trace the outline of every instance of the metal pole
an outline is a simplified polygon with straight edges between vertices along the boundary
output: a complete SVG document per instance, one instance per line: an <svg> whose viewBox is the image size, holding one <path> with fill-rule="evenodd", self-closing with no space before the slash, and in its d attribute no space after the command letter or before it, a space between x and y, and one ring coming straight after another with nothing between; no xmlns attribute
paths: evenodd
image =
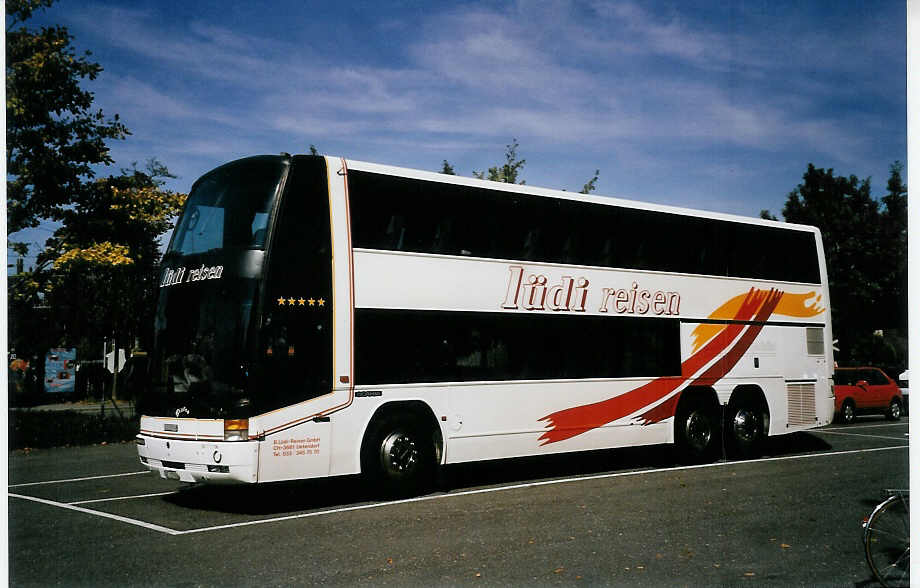
<svg viewBox="0 0 920 588"><path fill-rule="evenodd" d="M117 382L119 367L119 355L117 331L116 330L113 336L114 344L114 363L113 361L114 369L113 379L112 396L113 406L117 397Z"/></svg>
<svg viewBox="0 0 920 588"><path fill-rule="evenodd" d="M102 385L102 389L100 391L100 413L104 418L105 408L105 399L104 382L104 378L99 378ZM106 365L106 361L107 339L103 338L103 344L102 367L104 372ZM102 372L101 376L105 376Z"/></svg>

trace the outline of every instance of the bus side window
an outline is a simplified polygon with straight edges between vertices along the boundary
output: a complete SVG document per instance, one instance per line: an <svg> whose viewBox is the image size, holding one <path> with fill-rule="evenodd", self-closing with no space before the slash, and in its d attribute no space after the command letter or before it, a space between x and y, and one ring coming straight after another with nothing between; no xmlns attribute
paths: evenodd
<svg viewBox="0 0 920 588"><path fill-rule="evenodd" d="M391 216L385 232L386 238L386 244L385 249L400 251L404 250L405 246L406 228L405 216L395 214Z"/></svg>
<svg viewBox="0 0 920 588"><path fill-rule="evenodd" d="M448 218L442 218L436 227L433 243L431 249L432 253L449 254L454 253L452 240L453 234L453 226L452 219Z"/></svg>

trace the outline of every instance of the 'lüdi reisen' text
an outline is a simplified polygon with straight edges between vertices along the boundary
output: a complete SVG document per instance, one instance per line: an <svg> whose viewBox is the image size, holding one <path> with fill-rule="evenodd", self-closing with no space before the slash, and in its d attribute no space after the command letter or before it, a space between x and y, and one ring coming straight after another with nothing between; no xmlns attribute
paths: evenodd
<svg viewBox="0 0 920 588"><path fill-rule="evenodd" d="M205 280L220 279L222 276L223 266L207 266L202 263L201 267L187 272L187 268L183 267L173 269L168 267L164 273L160 285L161 288L180 284Z"/></svg>
<svg viewBox="0 0 920 588"><path fill-rule="evenodd" d="M564 276L557 282L551 284L545 275L537 273L526 274L523 266L509 266L509 276L505 298L501 306L505 310L521 309L530 311L541 310L581 312L586 311L590 284L588 279L581 277ZM672 315L680 315L680 294L674 291L650 290L641 288L638 282L632 282L629 287L621 288L607 287L600 289L600 301L597 311L602 313Z"/></svg>

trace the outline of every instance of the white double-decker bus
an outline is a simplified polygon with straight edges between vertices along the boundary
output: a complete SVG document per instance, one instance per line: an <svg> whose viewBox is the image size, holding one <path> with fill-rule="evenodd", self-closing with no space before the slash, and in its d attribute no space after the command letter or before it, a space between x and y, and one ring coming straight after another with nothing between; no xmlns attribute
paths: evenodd
<svg viewBox="0 0 920 588"><path fill-rule="evenodd" d="M833 416L831 324L822 240L816 228L396 168L335 158L285 155L245 158L212 170L194 184L162 264L150 393L142 397L138 453L143 464L164 477L190 482L264 482L364 473L390 492L420 491L443 464L673 442L688 460L715 459L724 449L739 457L754 454L764 438L826 425Z"/></svg>

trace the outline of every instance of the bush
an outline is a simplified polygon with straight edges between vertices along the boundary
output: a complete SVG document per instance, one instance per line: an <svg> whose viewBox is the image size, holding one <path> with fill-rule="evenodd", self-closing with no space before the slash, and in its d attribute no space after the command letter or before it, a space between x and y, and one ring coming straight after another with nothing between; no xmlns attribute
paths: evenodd
<svg viewBox="0 0 920 588"><path fill-rule="evenodd" d="M82 413L66 411L9 410L9 449L39 448L121 442L133 439L138 431L138 422L136 418L122 418L113 412L107 412L104 416L97 413Z"/></svg>

